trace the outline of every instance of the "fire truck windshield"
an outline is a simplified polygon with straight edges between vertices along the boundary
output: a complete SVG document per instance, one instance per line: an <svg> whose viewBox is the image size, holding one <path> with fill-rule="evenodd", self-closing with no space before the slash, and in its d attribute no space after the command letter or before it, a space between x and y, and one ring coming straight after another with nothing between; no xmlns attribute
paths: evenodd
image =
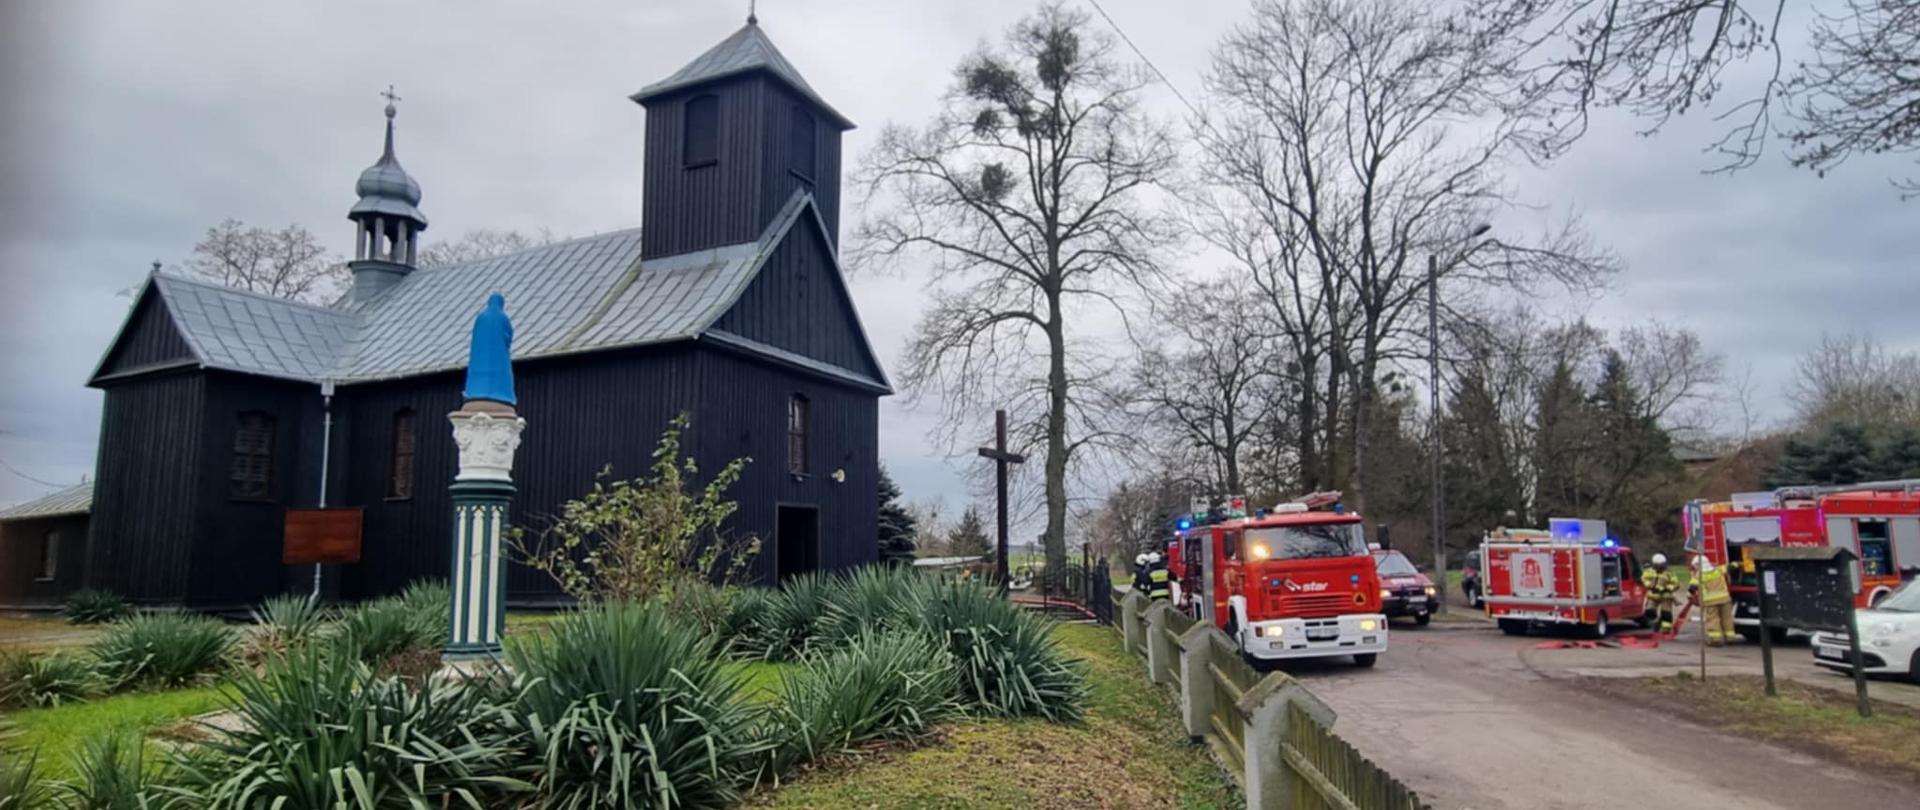
<svg viewBox="0 0 1920 810"><path fill-rule="evenodd" d="M1250 559L1305 559L1361 555L1367 552L1359 523L1330 523L1248 529L1246 533Z"/></svg>

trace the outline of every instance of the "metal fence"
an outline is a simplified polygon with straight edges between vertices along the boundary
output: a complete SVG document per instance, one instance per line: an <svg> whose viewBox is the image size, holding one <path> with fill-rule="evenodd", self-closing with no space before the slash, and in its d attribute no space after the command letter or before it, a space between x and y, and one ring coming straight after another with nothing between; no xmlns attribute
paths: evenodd
<svg viewBox="0 0 1920 810"><path fill-rule="evenodd" d="M1103 601L1110 616L1118 617L1126 649L1146 659L1149 680L1174 687L1188 735L1209 741L1248 793L1248 808L1316 810L1427 810L1416 793L1369 760L1331 730L1335 713L1289 674L1256 672L1229 637L1213 628L1197 635L1191 631L1197 621L1161 603L1151 603L1127 591L1114 591L1109 581Z"/></svg>

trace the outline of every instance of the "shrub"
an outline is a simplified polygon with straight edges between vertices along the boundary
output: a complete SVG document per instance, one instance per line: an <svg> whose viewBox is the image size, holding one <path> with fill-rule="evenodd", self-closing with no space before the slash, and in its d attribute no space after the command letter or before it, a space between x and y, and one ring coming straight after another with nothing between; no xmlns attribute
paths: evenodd
<svg viewBox="0 0 1920 810"><path fill-rule="evenodd" d="M1051 621L1025 611L985 587L956 582L933 582L919 595L920 620L925 632L948 649L960 673L962 701L969 707L998 717L1039 716L1054 722L1077 722L1082 716L1086 686L1082 666L1068 657L1051 634Z"/></svg>
<svg viewBox="0 0 1920 810"><path fill-rule="evenodd" d="M101 679L92 661L78 656L56 654L40 655L23 652L0 651L0 708L12 706L57 706L64 702L83 700L100 692Z"/></svg>
<svg viewBox="0 0 1920 810"><path fill-rule="evenodd" d="M584 809L608 807L708 807L736 802L766 744L753 733L754 711L742 697L739 669L717 656L714 641L698 628L674 620L656 605L610 604L577 612L553 624L549 636L535 641L508 640L507 657L526 683L518 698L518 712L528 732L542 806Z"/></svg>
<svg viewBox="0 0 1920 810"><path fill-rule="evenodd" d="M493 687L485 683L443 679L412 687L397 678L378 676L365 664L320 645L308 645L268 661L261 674L246 674L235 682L237 726L194 748L198 752L182 761L181 787L196 807L249 808L347 808L381 810L388 808L513 806L488 800L529 790L531 785L511 777L517 736L511 717L494 703Z"/></svg>
<svg viewBox="0 0 1920 810"><path fill-rule="evenodd" d="M92 645L91 650L99 662L99 670L113 688L149 685L164 687L177 687L196 682L221 668L234 645L234 636L222 622L216 619L190 614L165 613L135 616L113 625L104 636Z"/></svg>
<svg viewBox="0 0 1920 810"><path fill-rule="evenodd" d="M61 786L68 799L64 806L70 810L143 810L164 805L166 800L160 786L168 776L167 766L161 760L154 766L157 770L149 774L144 740L139 734L122 731L110 731L85 740L73 759L73 770L78 778Z"/></svg>
<svg viewBox="0 0 1920 810"><path fill-rule="evenodd" d="M343 613L336 629L336 649L353 659L367 664L383 674L392 674L400 664L420 651L439 651L446 637L448 604L444 602L429 608L425 597L411 588L405 594L364 603Z"/></svg>
<svg viewBox="0 0 1920 810"><path fill-rule="evenodd" d="M0 756L0 810L34 810L54 806L54 784L47 780L39 767L36 753Z"/></svg>
<svg viewBox="0 0 1920 810"><path fill-rule="evenodd" d="M448 583L443 580L420 580L409 584L398 597L401 603L425 625L431 626L435 632L434 645L438 644L447 638L451 619L451 593Z"/></svg>
<svg viewBox="0 0 1920 810"><path fill-rule="evenodd" d="M119 596L109 591L92 588L83 588L73 592L66 601L63 612L69 622L73 624L97 624L115 621L128 615L130 610Z"/></svg>
<svg viewBox="0 0 1920 810"><path fill-rule="evenodd" d="M827 601L818 624L818 636L829 643L845 643L866 634L912 626L917 623L913 615L916 599L915 590L921 578L909 568L867 566L835 580L826 597Z"/></svg>
<svg viewBox="0 0 1920 810"><path fill-rule="evenodd" d="M803 655L816 643L831 591L835 586L834 580L819 574L807 574L787 580L778 591L769 595L756 641L761 657L770 660L789 660Z"/></svg>
<svg viewBox="0 0 1920 810"><path fill-rule="evenodd" d="M283 595L269 598L249 612L254 625L248 630L242 648L242 658L250 664L261 665L269 656L279 656L318 637L324 629L327 621L326 611L310 596Z"/></svg>
<svg viewBox="0 0 1920 810"><path fill-rule="evenodd" d="M922 633L906 631L859 635L831 654L809 656L800 669L783 679L783 705L770 734L778 741L769 761L776 773L800 761L851 750L871 741L903 739L922 734L931 726L958 713L959 674L948 651Z"/></svg>
<svg viewBox="0 0 1920 810"><path fill-rule="evenodd" d="M723 637L729 640L731 648L736 652L751 646L753 640L759 637L770 603L772 592L765 588L748 587L735 590L724 624Z"/></svg>

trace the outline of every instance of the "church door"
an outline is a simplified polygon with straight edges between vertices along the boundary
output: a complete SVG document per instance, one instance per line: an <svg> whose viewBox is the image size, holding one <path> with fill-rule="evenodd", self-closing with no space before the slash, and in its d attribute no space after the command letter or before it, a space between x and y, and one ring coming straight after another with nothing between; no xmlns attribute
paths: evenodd
<svg viewBox="0 0 1920 810"><path fill-rule="evenodd" d="M780 505L778 509L775 541L778 579L784 581L794 576L816 570L819 565L819 532L818 509L814 507Z"/></svg>

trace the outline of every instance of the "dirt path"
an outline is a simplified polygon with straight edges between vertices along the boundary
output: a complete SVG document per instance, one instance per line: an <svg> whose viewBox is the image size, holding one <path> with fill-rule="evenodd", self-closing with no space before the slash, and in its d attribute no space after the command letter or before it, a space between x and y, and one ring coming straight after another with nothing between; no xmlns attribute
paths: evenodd
<svg viewBox="0 0 1920 810"><path fill-rule="evenodd" d="M1396 630L1390 650L1370 672L1341 663L1298 665L1292 670L1340 714L1335 729L1441 810L1531 810L1627 807L1684 810L1724 807L1765 810L1823 807L1889 808L1911 806L1915 788L1831 765L1780 747L1727 736L1640 708L1584 693L1522 660L1534 641L1507 638L1481 625L1439 625L1423 630Z"/></svg>

